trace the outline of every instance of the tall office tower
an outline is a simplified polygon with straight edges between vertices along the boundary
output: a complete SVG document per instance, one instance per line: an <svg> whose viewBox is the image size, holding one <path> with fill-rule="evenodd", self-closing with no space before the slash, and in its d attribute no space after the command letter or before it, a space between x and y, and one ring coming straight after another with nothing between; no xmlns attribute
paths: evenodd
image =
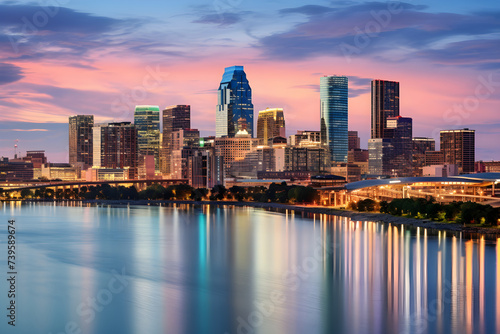
<svg viewBox="0 0 500 334"><path fill-rule="evenodd" d="M348 149L349 151L357 149L360 149L360 138L358 135L358 131L348 131Z"/></svg>
<svg viewBox="0 0 500 334"><path fill-rule="evenodd" d="M391 117L387 118L386 135L391 139L393 148L394 148L393 157L390 162L393 167L389 168L393 171L392 176L412 176L413 172L412 167L412 155L413 151L412 130L412 118L398 116L396 117Z"/></svg>
<svg viewBox="0 0 500 334"><path fill-rule="evenodd" d="M329 151L331 161L340 162L347 162L348 156L348 78L344 76L326 76L321 78L320 85L320 90L321 108L320 112L321 122L321 142Z"/></svg>
<svg viewBox="0 0 500 334"><path fill-rule="evenodd" d="M392 117L400 116L400 107L399 102L400 98L399 91L399 82L380 80L373 80L371 83L371 139L380 138L388 138L388 136L385 132L387 127L387 118Z"/></svg>
<svg viewBox="0 0 500 334"><path fill-rule="evenodd" d="M283 110L282 108L266 108L265 110L259 111L257 123L257 138L261 139L263 145L268 145L268 140L277 137L286 137L285 122Z"/></svg>
<svg viewBox="0 0 500 334"><path fill-rule="evenodd" d="M82 170L92 166L93 162L93 142L92 131L94 124L94 115L78 115L76 116L69 117L69 162L72 166L79 165Z"/></svg>
<svg viewBox="0 0 500 334"><path fill-rule="evenodd" d="M181 129L190 129L190 105L174 105L168 107L163 110L163 120L162 147L160 169L163 174L171 174L170 166L172 146L172 132Z"/></svg>
<svg viewBox="0 0 500 334"><path fill-rule="evenodd" d="M475 130L470 130L466 128L459 130L446 130L440 131L440 149L443 153L444 157L444 163L449 164L457 164L459 173L474 173L475 153Z"/></svg>
<svg viewBox="0 0 500 334"><path fill-rule="evenodd" d="M138 143L138 153L140 158L142 159L146 156L153 156L154 158L155 169L159 170L160 130L160 111L158 106L153 106L146 105L142 106L136 106L134 114L134 124L137 129L138 137L137 139Z"/></svg>
<svg viewBox="0 0 500 334"><path fill-rule="evenodd" d="M136 127L129 122L120 122L122 123L95 124L93 130L93 147L94 156L93 163L94 167L101 167L117 169L129 169L129 178L136 179L137 177L138 153L137 138L138 136Z"/></svg>
<svg viewBox="0 0 500 334"><path fill-rule="evenodd" d="M253 137L254 120L251 88L247 79L243 66L232 66L225 69L218 91L218 103L216 109L216 137L228 136L229 137L234 137L238 130L238 120L242 118L246 119L248 126L248 133Z"/></svg>

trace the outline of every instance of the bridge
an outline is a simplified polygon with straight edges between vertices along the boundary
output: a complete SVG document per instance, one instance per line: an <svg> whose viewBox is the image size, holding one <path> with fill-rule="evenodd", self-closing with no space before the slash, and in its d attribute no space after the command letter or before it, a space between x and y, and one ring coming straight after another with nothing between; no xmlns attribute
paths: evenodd
<svg viewBox="0 0 500 334"><path fill-rule="evenodd" d="M137 190L140 191L154 184L159 184L163 186L167 186L181 184L188 184L188 179L143 179L141 180L115 180L93 181L61 181L55 182L51 181L45 182L32 182L18 181L4 182L0 183L0 188L2 188L5 193L15 192L19 192L23 190L33 190L45 188L53 189L56 191L60 189L64 190L68 189L72 190L76 189L80 190L80 188L107 184L115 186L124 186L128 187L132 185L136 186Z"/></svg>

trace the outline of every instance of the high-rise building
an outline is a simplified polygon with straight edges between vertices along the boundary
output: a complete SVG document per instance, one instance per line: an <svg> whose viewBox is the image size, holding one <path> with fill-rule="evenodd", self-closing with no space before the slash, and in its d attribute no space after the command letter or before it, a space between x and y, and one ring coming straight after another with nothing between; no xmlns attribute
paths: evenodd
<svg viewBox="0 0 500 334"><path fill-rule="evenodd" d="M185 129L190 129L190 105L174 105L168 107L163 110L163 122L162 145L160 164L160 171L167 175L171 173L170 166L172 146L172 132L176 130Z"/></svg>
<svg viewBox="0 0 500 334"><path fill-rule="evenodd" d="M170 168L170 174L172 178L179 179L184 178L182 179L188 178L188 161L190 157L194 155L199 146L200 138L198 129L180 129L172 132Z"/></svg>
<svg viewBox="0 0 500 334"><path fill-rule="evenodd" d="M446 130L440 131L440 150L443 152L445 164L457 164L459 173L474 173L475 153L475 130L471 130L466 128L459 130Z"/></svg>
<svg viewBox="0 0 500 334"><path fill-rule="evenodd" d="M269 140L276 137L282 137L286 138L285 122L283 110L282 108L266 108L265 110L259 111L257 123L257 138L261 139L263 145L267 145Z"/></svg>
<svg viewBox="0 0 500 334"><path fill-rule="evenodd" d="M358 135L358 131L348 131L348 149L349 151L357 149L360 149L360 138Z"/></svg>
<svg viewBox="0 0 500 334"><path fill-rule="evenodd" d="M78 115L76 116L69 117L69 163L73 166L78 165L83 169L85 169L92 166L93 162L93 140L92 131L94 124L94 115Z"/></svg>
<svg viewBox="0 0 500 334"><path fill-rule="evenodd" d="M243 160L245 158L246 154L256 149L259 143L259 139L255 138L251 138L248 134L246 135L239 135L233 138L227 137L215 138L215 144L216 156L220 156L224 157L224 172L226 177L230 177L230 170L231 166L234 162Z"/></svg>
<svg viewBox="0 0 500 334"><path fill-rule="evenodd" d="M326 76L321 78L320 82L321 116L321 142L329 151L331 161L340 162L347 162L348 156L348 78L344 76Z"/></svg>
<svg viewBox="0 0 500 334"><path fill-rule="evenodd" d="M138 142L138 153L141 160L148 160L144 157L150 155L154 157L155 170L159 170L160 130L160 111L158 106L143 105L141 106L136 106L134 114L134 124L137 130L138 136L137 140Z"/></svg>
<svg viewBox="0 0 500 334"><path fill-rule="evenodd" d="M229 137L234 137L238 130L238 121L241 117L246 120L248 125L247 131L253 138L254 118L254 111L252 101L252 92L243 66L232 66L225 69L218 91L218 103L216 109L216 137L228 136Z"/></svg>
<svg viewBox="0 0 500 334"><path fill-rule="evenodd" d="M380 138L388 138L388 135L385 133L387 128L387 118L392 117L400 116L400 106L399 102L400 98L399 89L399 82L380 80L373 80L371 83L371 139Z"/></svg>
<svg viewBox="0 0 500 334"><path fill-rule="evenodd" d="M93 158L93 167L102 167L116 169L121 169L128 168L130 178L137 179L137 173L138 156L137 151L137 130L135 126L129 122L120 122L122 123L95 124L93 130Z"/></svg>
<svg viewBox="0 0 500 334"><path fill-rule="evenodd" d="M368 140L369 164L369 174L376 176L391 176L395 174L393 169L394 165L391 163L394 158L394 153L395 151L391 139L377 138Z"/></svg>
<svg viewBox="0 0 500 334"><path fill-rule="evenodd" d="M413 151L412 130L412 118L399 116L387 118L386 135L392 140L392 144L395 151L391 163L393 165L392 170L394 171L393 176L406 177L413 175L412 163L413 161L412 155Z"/></svg>
<svg viewBox="0 0 500 334"><path fill-rule="evenodd" d="M413 176L422 176L422 169L425 165L426 152L435 151L435 142L434 138L420 137L414 137L412 141L413 141Z"/></svg>

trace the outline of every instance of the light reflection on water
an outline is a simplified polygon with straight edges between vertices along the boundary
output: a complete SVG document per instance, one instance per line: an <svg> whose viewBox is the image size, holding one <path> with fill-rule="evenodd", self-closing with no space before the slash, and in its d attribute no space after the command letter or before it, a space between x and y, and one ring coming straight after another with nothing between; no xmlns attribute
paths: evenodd
<svg viewBox="0 0 500 334"><path fill-rule="evenodd" d="M14 331L1 321L0 333L64 333L67 323L75 323L83 333L426 333L500 333L500 268L497 264L500 254L498 243L483 240L470 240L443 232L436 233L420 228L411 231L406 228L369 222L355 222L344 218L315 214L305 217L289 210L282 214L259 209L180 206L170 207L143 206L101 207L4 203L1 212L1 236L5 255L6 223L10 217L16 218L18 237L18 325ZM112 270L126 273L127 286L105 305L99 304L91 320L76 311L83 305L90 311L89 303L103 297L113 277ZM6 268L6 256L0 256L0 268ZM1 297L0 305L5 311L7 298ZM1 280L0 291L7 291L5 280Z"/></svg>

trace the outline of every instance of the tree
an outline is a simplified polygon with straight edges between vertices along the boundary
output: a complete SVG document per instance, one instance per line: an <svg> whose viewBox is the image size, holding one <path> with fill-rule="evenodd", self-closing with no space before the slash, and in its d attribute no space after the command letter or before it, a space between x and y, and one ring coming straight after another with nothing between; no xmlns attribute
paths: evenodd
<svg viewBox="0 0 500 334"><path fill-rule="evenodd" d="M215 199L220 200L224 199L225 196L227 192L227 189L222 185L216 185L212 188L211 192Z"/></svg>
<svg viewBox="0 0 500 334"><path fill-rule="evenodd" d="M27 189L23 189L23 191L22 189L20 195L22 199L31 198L33 197L33 194L31 190Z"/></svg>

